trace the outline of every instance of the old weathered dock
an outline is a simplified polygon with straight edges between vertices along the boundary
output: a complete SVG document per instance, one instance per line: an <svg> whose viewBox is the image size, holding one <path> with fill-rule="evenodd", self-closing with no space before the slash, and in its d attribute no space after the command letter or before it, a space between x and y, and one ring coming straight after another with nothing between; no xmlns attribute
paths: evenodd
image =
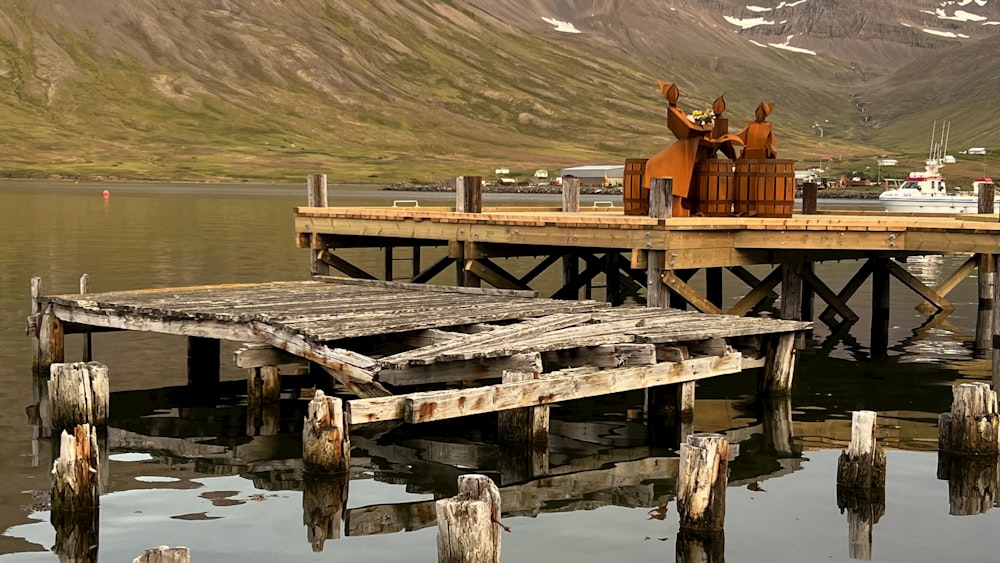
<svg viewBox="0 0 1000 563"><path fill-rule="evenodd" d="M393 420L423 422L684 382L738 372L749 367L765 367L762 388L786 393L791 383L791 347L784 344L808 323L641 308L611 308L604 302L541 299L528 292L319 277L309 281L174 288L67 295L35 295L37 314L30 323L38 338L37 370L45 372L52 363L63 361L63 335L101 330L146 331L187 336L189 340L189 377L195 386L219 381L219 340L247 343L236 353L235 364L249 370L251 385L268 366L305 362L319 366L359 399L350 402L350 424ZM481 386L426 391L431 385L487 380ZM497 382L511 371L531 376L519 382ZM421 392L399 392L420 385Z"/></svg>
<svg viewBox="0 0 1000 563"><path fill-rule="evenodd" d="M946 296L963 280L978 269L980 320L975 347L997 354L997 327L992 319L997 290L994 274L1000 254L1000 225L994 212L970 215L816 212L815 200L803 204L808 213L784 218L736 217L671 217L663 192L669 180L653 180L649 216L625 215L622 208L581 208L573 180L564 184L563 205L549 208L483 207L478 177L459 177L456 181L456 206L436 208L414 207L358 208L329 206L326 197L324 176L310 176L310 206L296 209L295 220L299 248L311 248L314 273L338 271L353 277L400 279L395 251L403 248L413 267L403 279L425 283L452 266L457 285L521 289L541 288L539 281L560 278L555 290L545 292L555 298L576 299L601 284L607 301L617 305L633 297L654 306L693 307L704 313L745 315L766 298L780 296L780 317L792 320L821 320L835 329L859 320L849 301L869 279L872 287L872 355L887 353L890 280L895 279L919 296L921 313L950 312L955 308ZM937 286L931 288L896 262L909 256L967 253L969 258ZM857 273L838 291L816 274L816 262L852 260L860 264ZM371 273L348 260L349 252L357 248L382 249L385 271ZM723 299L723 271L729 271L749 287L735 303ZM512 258L535 261L529 272L518 275L504 262ZM422 249L438 246L446 249L438 259L421 264ZM759 278L746 267L769 264L771 271ZM813 306L816 295L826 304L817 316ZM1000 382L1000 362L995 361L994 378ZM555 275L541 276L551 268Z"/></svg>

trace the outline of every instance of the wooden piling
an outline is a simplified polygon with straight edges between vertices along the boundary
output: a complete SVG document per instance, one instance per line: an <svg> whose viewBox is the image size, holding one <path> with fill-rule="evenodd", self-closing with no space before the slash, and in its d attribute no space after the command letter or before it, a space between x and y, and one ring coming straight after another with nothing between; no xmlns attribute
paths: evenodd
<svg viewBox="0 0 1000 563"><path fill-rule="evenodd" d="M859 488L884 488L886 475L886 456L884 450L876 443L875 434L877 414L872 411L853 411L852 416L852 437L847 450L842 452L838 461L837 481L838 485Z"/></svg>
<svg viewBox="0 0 1000 563"><path fill-rule="evenodd" d="M275 435L278 429L273 427L273 416L269 416L276 408L280 400L280 373L278 367L273 365L267 365L247 369L247 423L248 435ZM271 423L265 425L265 420Z"/></svg>
<svg viewBox="0 0 1000 563"><path fill-rule="evenodd" d="M89 424L82 424L74 427L71 432L63 431L61 435L59 457L53 462L52 477L52 489L51 502L53 511L76 512L94 511L98 508L99 482L97 477L98 459L97 431Z"/></svg>
<svg viewBox="0 0 1000 563"><path fill-rule="evenodd" d="M325 174L311 174L307 176L307 203L308 207L328 207L328 201L327 178ZM319 242L319 237L313 236L310 242L310 271L313 276L331 274L331 268L329 264L320 259L320 255L325 249Z"/></svg>
<svg viewBox="0 0 1000 563"><path fill-rule="evenodd" d="M108 376L108 369L105 365L95 362L85 362L52 364L48 382L51 422L54 429L59 430L71 429L77 425L88 424L94 427L107 427L108 421L110 394Z"/></svg>
<svg viewBox="0 0 1000 563"><path fill-rule="evenodd" d="M561 190L562 196L562 212L571 213L576 213L580 211L580 182L579 178L568 176L563 178Z"/></svg>
<svg viewBox="0 0 1000 563"><path fill-rule="evenodd" d="M482 213L483 204L482 195L482 177L478 176L460 176L455 179L456 201L456 212L461 213Z"/></svg>
<svg viewBox="0 0 1000 563"><path fill-rule="evenodd" d="M978 294L977 321L973 349L975 358L991 358L990 345L993 332L994 299L993 295L996 273L994 266L994 254L976 254Z"/></svg>
<svg viewBox="0 0 1000 563"><path fill-rule="evenodd" d="M340 398L326 396L322 390L317 390L308 407L308 413L304 421L303 436L303 469L308 472L332 474L347 473L350 467L350 442L347 430L348 426L344 416L343 403Z"/></svg>
<svg viewBox="0 0 1000 563"><path fill-rule="evenodd" d="M950 413L942 413L939 417L939 451L953 454L972 455L986 455L997 456L1000 452L1000 416L998 410L997 393L991 389L989 384L982 382L953 385L953 401Z"/></svg>
<svg viewBox="0 0 1000 563"><path fill-rule="evenodd" d="M692 532L712 532L723 529L725 517L726 488L728 477L728 466L729 444L725 436L720 434L695 434L687 437L685 443L681 444L679 470L677 485L677 507L680 517L680 528Z"/></svg>
<svg viewBox="0 0 1000 563"><path fill-rule="evenodd" d="M44 373L47 377L48 369L44 370L40 369L40 363L41 349L39 341L39 326L41 314L40 299L42 288L42 281L40 277L32 277L30 281L30 315L28 321L28 327L27 331L31 338L32 358L32 367L33 371L36 375Z"/></svg>
<svg viewBox="0 0 1000 563"><path fill-rule="evenodd" d="M151 549L147 549L144 554L134 559L132 563L190 563L190 550L186 547L180 547L172 548L165 546L161 546Z"/></svg>
<svg viewBox="0 0 1000 563"><path fill-rule="evenodd" d="M510 409L498 412L498 440L508 455L503 459L512 463L505 463L506 472L510 478L505 478L503 483L526 480L547 474L548 466L548 441L550 408L547 404L541 406ZM503 370L502 375L502 383L511 383L539 379L539 374L534 372Z"/></svg>
<svg viewBox="0 0 1000 563"><path fill-rule="evenodd" d="M805 215L813 215L817 214L818 184L813 182L804 182L802 188L802 213Z"/></svg>
<svg viewBox="0 0 1000 563"><path fill-rule="evenodd" d="M46 374L50 372L51 365L64 362L64 333L62 323L54 314L52 305L48 305L42 310L38 322L38 334L36 358L36 374Z"/></svg>
<svg viewBox="0 0 1000 563"><path fill-rule="evenodd" d="M995 187L993 183L981 183L978 192L978 214L994 214L994 209Z"/></svg>
<svg viewBox="0 0 1000 563"><path fill-rule="evenodd" d="M322 552L325 541L341 538L341 527L346 512L348 496L349 475L346 473L338 475L329 475L307 474L303 476L303 522L307 530L307 537L313 552Z"/></svg>
<svg viewBox="0 0 1000 563"><path fill-rule="evenodd" d="M779 395L790 394L794 374L795 360L795 333L784 333L768 336L764 341L764 347L766 351L765 365L760 374L758 381L758 391L763 394Z"/></svg>
<svg viewBox="0 0 1000 563"><path fill-rule="evenodd" d="M455 497L438 500L435 505L438 525L438 563L499 563L501 550L500 539L500 521L501 507L499 491L494 482L484 475L469 474L458 477L458 493Z"/></svg>
<svg viewBox="0 0 1000 563"><path fill-rule="evenodd" d="M890 308L890 270L888 258L873 258L872 285L872 320L870 336L870 353L872 359L884 359L888 352L888 339Z"/></svg>
<svg viewBox="0 0 1000 563"><path fill-rule="evenodd" d="M83 335L82 356L81 360L84 362L90 362L92 359L92 337L91 332L87 331ZM80 277L80 294L85 294L89 293L89 275L85 273Z"/></svg>
<svg viewBox="0 0 1000 563"><path fill-rule="evenodd" d="M994 274L993 285L993 292L992 333L991 345L992 351L991 357L992 361L992 384L994 389L1000 389L1000 275ZM992 255L993 259L993 272L1000 272L1000 253Z"/></svg>

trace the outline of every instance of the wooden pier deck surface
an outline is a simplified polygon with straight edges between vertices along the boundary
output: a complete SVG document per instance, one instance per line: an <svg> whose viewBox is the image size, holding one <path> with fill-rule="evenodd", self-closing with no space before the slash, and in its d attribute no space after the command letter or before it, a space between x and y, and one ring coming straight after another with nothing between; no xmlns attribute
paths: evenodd
<svg viewBox="0 0 1000 563"><path fill-rule="evenodd" d="M532 292L438 286L333 278L307 281L189 287L65 295L39 296L38 327L56 327L59 334L106 329L146 331L250 343L237 352L236 365L247 368L310 361L320 365L361 399L350 402L350 422L357 423L397 420L423 422L701 379L765 365L763 340L807 329L810 323L706 314L668 309L611 307L601 302L539 299ZM394 394L389 388L498 378L510 370L537 374L537 379L466 388Z"/></svg>

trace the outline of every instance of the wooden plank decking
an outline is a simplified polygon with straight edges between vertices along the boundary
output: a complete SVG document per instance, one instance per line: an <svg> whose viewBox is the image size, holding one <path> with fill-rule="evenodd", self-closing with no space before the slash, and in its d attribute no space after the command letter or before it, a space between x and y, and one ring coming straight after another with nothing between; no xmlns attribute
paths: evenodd
<svg viewBox="0 0 1000 563"><path fill-rule="evenodd" d="M322 277L311 281L188 287L39 297L40 327L62 322L68 333L93 328L148 331L261 344L280 350L262 363L279 363L295 358L320 364L337 380L363 399L351 401L350 422L359 423L394 420L419 422L548 403L735 373L765 363L759 339L806 330L810 323L718 315L654 308L613 308L595 301L539 299L530 292L436 286ZM394 395L387 387L500 378L505 370L535 372L536 379L464 389ZM371 349L359 349L358 338L388 336L407 350L384 353L376 343ZM743 345L740 337L753 337L759 340Z"/></svg>

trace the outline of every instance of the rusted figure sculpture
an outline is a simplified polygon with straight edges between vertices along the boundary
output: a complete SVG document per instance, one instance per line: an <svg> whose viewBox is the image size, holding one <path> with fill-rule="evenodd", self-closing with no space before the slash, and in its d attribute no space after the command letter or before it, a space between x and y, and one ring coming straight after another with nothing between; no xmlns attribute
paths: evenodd
<svg viewBox="0 0 1000 563"><path fill-rule="evenodd" d="M677 140L649 159L627 159L625 176L626 214L645 215L648 208L648 191L652 178L672 178L673 216L703 215L712 216L790 216L794 187L793 161L777 160L775 135L771 125L766 120L775 104L770 102L758 104L753 120L736 135L729 133L728 120L722 115L727 106L723 95L712 103L711 113L696 111L690 117L678 107L679 91L677 85L657 82L667 103L667 125ZM744 147L738 158L737 147Z"/></svg>

